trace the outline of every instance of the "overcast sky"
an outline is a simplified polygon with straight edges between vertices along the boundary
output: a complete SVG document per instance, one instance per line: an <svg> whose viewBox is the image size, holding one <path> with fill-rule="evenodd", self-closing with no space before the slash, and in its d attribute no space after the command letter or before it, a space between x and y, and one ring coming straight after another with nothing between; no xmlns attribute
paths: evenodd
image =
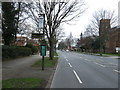
<svg viewBox="0 0 120 90"><path fill-rule="evenodd" d="M73 37L78 38L80 37L80 33L85 31L85 28L89 23L92 18L93 13L98 10L100 9L115 10L116 11L116 15L118 15L118 3L120 0L84 0L86 4L86 5L88 8L86 12L82 14L81 19L80 17L80 21L78 21L77 20L76 25L72 25L64 24L64 29L66 30L64 30L66 34L67 37L70 33L71 31L73 36Z"/></svg>

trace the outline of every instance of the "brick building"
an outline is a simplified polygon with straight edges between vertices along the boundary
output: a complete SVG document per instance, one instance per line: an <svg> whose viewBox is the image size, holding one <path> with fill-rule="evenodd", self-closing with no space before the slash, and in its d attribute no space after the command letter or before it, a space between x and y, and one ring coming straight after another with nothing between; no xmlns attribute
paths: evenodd
<svg viewBox="0 0 120 90"><path fill-rule="evenodd" d="M34 46L39 46L38 40L29 39L25 36L17 36L15 44L17 46L25 46L27 44L32 44Z"/></svg>
<svg viewBox="0 0 120 90"><path fill-rule="evenodd" d="M109 32L108 35L108 40L106 42L106 52L111 53L112 53L116 52L116 48L120 48L120 35L119 37L120 33L120 27L116 26L118 27L111 28L111 29L107 31ZM120 51L119 50L119 52L120 52Z"/></svg>
<svg viewBox="0 0 120 90"><path fill-rule="evenodd" d="M102 49L101 47L102 51L103 51L107 53L115 53L116 52L116 48L120 48L120 35L119 37L120 33L120 27L118 26L117 26L113 28L111 28L110 23L110 19L101 19L100 22L100 27L99 32L101 43L101 45Z"/></svg>
<svg viewBox="0 0 120 90"><path fill-rule="evenodd" d="M15 44L17 46L25 46L27 44L28 38L24 36L17 36Z"/></svg>

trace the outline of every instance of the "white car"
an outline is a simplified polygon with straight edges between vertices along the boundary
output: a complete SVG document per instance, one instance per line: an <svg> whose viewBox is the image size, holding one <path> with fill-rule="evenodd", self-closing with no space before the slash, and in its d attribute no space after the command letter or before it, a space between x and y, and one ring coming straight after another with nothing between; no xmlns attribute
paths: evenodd
<svg viewBox="0 0 120 90"><path fill-rule="evenodd" d="M65 50L68 52L70 50Z"/></svg>

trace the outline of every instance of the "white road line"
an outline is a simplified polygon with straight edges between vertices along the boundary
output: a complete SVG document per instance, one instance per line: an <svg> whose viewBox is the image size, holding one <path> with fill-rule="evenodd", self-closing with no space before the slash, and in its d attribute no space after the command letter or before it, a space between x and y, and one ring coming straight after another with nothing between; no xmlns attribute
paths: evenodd
<svg viewBox="0 0 120 90"><path fill-rule="evenodd" d="M120 73L120 71L114 69L113 71L118 72L116 73Z"/></svg>
<svg viewBox="0 0 120 90"><path fill-rule="evenodd" d="M77 74L75 70L73 70L73 71L79 82L81 85L82 82Z"/></svg>
<svg viewBox="0 0 120 90"><path fill-rule="evenodd" d="M107 67L104 65L102 65L98 63L94 62L94 63L103 67Z"/></svg>
<svg viewBox="0 0 120 90"><path fill-rule="evenodd" d="M69 63L68 63L71 68L73 66Z"/></svg>
<svg viewBox="0 0 120 90"><path fill-rule="evenodd" d="M91 60L85 59L86 61L90 61Z"/></svg>
<svg viewBox="0 0 120 90"><path fill-rule="evenodd" d="M67 58L66 61L68 61Z"/></svg>
<svg viewBox="0 0 120 90"><path fill-rule="evenodd" d="M118 64L112 63L110 63L110 64L118 66Z"/></svg>

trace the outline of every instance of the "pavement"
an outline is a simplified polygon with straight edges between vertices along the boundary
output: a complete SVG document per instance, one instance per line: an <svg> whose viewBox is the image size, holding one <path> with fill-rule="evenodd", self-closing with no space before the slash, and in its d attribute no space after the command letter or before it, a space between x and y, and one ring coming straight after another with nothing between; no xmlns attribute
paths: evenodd
<svg viewBox="0 0 120 90"><path fill-rule="evenodd" d="M33 55L28 57L20 58L8 61L6 61L2 62L2 80L6 80L12 78L21 78L30 77L41 78L45 80L44 86L42 87L46 87L49 88L52 80L52 76L54 75L55 67L51 68L45 68L45 69L43 72L41 68L38 67L36 68L30 66L35 63L37 61L41 59L41 57L38 53L37 55ZM47 57L49 55L48 51L47 53Z"/></svg>
<svg viewBox="0 0 120 90"><path fill-rule="evenodd" d="M118 69L118 59L114 58L99 56L89 55L77 53L74 52L58 51L59 56L58 65L55 72L54 77L52 81L51 88L114 88L118 88L118 75L120 72Z"/></svg>

